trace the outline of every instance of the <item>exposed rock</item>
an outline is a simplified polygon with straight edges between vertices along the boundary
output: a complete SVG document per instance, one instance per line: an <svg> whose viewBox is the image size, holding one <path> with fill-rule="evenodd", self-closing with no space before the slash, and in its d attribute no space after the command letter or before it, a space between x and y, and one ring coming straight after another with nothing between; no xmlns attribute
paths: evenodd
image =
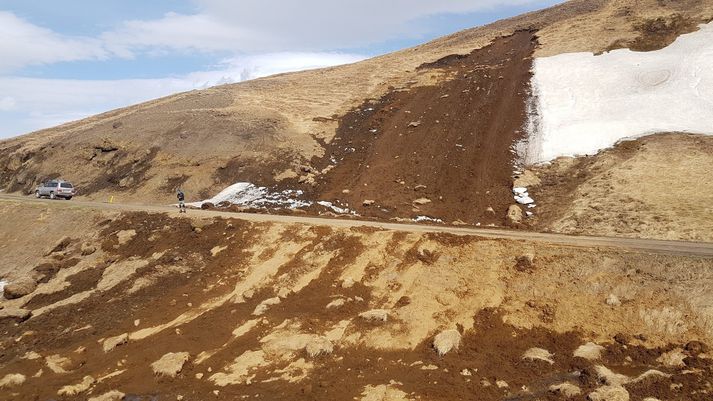
<svg viewBox="0 0 713 401"><path fill-rule="evenodd" d="M24 277L15 281L11 282L4 287L4 297L7 299L13 299L20 298L34 292L37 287L37 284L34 279L28 277Z"/></svg>
<svg viewBox="0 0 713 401"><path fill-rule="evenodd" d="M450 330L445 330L436 335L433 342L433 346L437 352L440 357L444 355L452 350L455 350L459 347L461 339L461 334L457 330L453 329L448 329Z"/></svg>
<svg viewBox="0 0 713 401"><path fill-rule="evenodd" d="M374 309L364 312L360 313L359 316L364 319L372 321L380 321L384 322L387 321L389 313L387 310L381 309Z"/></svg>
<svg viewBox="0 0 713 401"><path fill-rule="evenodd" d="M342 282L341 287L345 289L352 288L355 283L355 281L350 277L346 277Z"/></svg>
<svg viewBox="0 0 713 401"><path fill-rule="evenodd" d="M581 389L577 386L573 384L568 382L563 382L565 383L555 384L551 385L548 389L550 393L559 394L568 398L574 397L581 394Z"/></svg>
<svg viewBox="0 0 713 401"><path fill-rule="evenodd" d="M363 206L370 206L374 204L376 202L373 200L367 199L362 202Z"/></svg>
<svg viewBox="0 0 713 401"><path fill-rule="evenodd" d="M593 392L588 395L587 399L590 401L629 401L629 395L628 391L624 388L620 386L608 385L609 386L604 386L597 389Z"/></svg>
<svg viewBox="0 0 713 401"><path fill-rule="evenodd" d="M343 298L340 298L336 299L327 304L326 308L329 309L338 308L344 305L345 304L345 300Z"/></svg>
<svg viewBox="0 0 713 401"><path fill-rule="evenodd" d="M524 359L533 361L538 360L546 362L550 364L554 364L553 356L554 355L547 350L542 348L530 348L524 353L522 358Z"/></svg>
<svg viewBox="0 0 713 401"><path fill-rule="evenodd" d="M411 203L418 205L424 205L432 202L431 201L431 200L427 198L419 198L415 200Z"/></svg>
<svg viewBox="0 0 713 401"><path fill-rule="evenodd" d="M30 310L14 307L5 307L0 310L0 320L7 319L15 319L20 321L24 321L30 317L32 313Z"/></svg>
<svg viewBox="0 0 713 401"><path fill-rule="evenodd" d="M181 352L177 353L168 353L164 355L158 360L154 362L150 365L154 373L161 376L174 377L182 370L184 365L188 360L191 355L187 352Z"/></svg>
<svg viewBox="0 0 713 401"><path fill-rule="evenodd" d="M21 385L25 382L26 378L23 374L6 374L0 381L0 388L10 388Z"/></svg>
<svg viewBox="0 0 713 401"><path fill-rule="evenodd" d="M414 128L419 126L421 125L421 121L413 121L408 124L408 127Z"/></svg>
<svg viewBox="0 0 713 401"><path fill-rule="evenodd" d="M522 222L523 218L523 213L521 208L517 205L510 205L507 212L507 216L506 216L508 224L515 225L519 224Z"/></svg>
<svg viewBox="0 0 713 401"><path fill-rule="evenodd" d="M591 361L601 359L601 353L606 349L602 346L591 342L589 342L580 346L574 351L573 356L583 358Z"/></svg>
<svg viewBox="0 0 713 401"><path fill-rule="evenodd" d="M418 186L417 184L414 188L415 191L419 191L428 188L424 185L420 184Z"/></svg>
<svg viewBox="0 0 713 401"><path fill-rule="evenodd" d="M106 339L103 343L102 347L103 347L104 352L108 352L120 345L122 345L128 342L128 332L120 335Z"/></svg>
<svg viewBox="0 0 713 401"><path fill-rule="evenodd" d="M502 380L497 380L496 382L496 386L499 388L508 388L509 386L509 385L506 381Z"/></svg>

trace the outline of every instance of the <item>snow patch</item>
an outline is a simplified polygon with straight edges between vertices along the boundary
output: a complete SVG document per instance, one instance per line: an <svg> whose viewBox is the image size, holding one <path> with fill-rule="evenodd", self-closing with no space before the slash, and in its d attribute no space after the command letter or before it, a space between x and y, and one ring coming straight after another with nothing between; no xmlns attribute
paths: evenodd
<svg viewBox="0 0 713 401"><path fill-rule="evenodd" d="M570 53L536 59L533 66L532 95L528 110L530 117L527 128L529 134L525 144L518 147L527 164L545 162L561 156L592 155L623 140L659 132L682 132L713 134L713 23L700 25L700 30L677 38L675 42L662 50L647 52L634 52L627 49L616 50L596 56L591 53Z"/></svg>
<svg viewBox="0 0 713 401"><path fill-rule="evenodd" d="M260 208L271 207L280 207L293 209L311 206L312 202L299 199L303 194L302 190L285 190L277 192L271 192L265 187L260 187L251 183L243 182L239 182L228 187L213 197L199 202L186 203L187 206L200 208L204 203L210 203L214 205L218 205L222 203L227 203L240 206Z"/></svg>
<svg viewBox="0 0 713 401"><path fill-rule="evenodd" d="M512 189L515 201L520 204L524 205L528 205L529 208L534 207L534 199L529 196L528 189L524 187L516 187Z"/></svg>
<svg viewBox="0 0 713 401"><path fill-rule="evenodd" d="M418 216L412 220L415 222L428 222L439 223L443 223L443 220L441 219L431 217L427 216Z"/></svg>

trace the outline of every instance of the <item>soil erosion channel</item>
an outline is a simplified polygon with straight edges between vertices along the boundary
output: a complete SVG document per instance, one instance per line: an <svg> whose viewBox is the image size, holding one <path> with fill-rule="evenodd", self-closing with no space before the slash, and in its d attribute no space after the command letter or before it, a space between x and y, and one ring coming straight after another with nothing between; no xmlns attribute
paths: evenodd
<svg viewBox="0 0 713 401"><path fill-rule="evenodd" d="M341 119L336 138L328 145L325 158L316 164L325 167L331 161L337 164L328 174L319 177L315 197L348 206L364 216L385 218L426 216L450 222L458 219L473 224L503 223L507 208L512 202L511 185L515 156L512 146L523 137L522 127L526 119L526 105L533 51L537 42L533 32L521 31L510 36L497 39L490 45L466 55L452 55L429 64L421 65L420 69L443 72L447 78L435 85L393 91L374 103L367 102ZM374 200L373 204L364 206L364 200Z"/></svg>

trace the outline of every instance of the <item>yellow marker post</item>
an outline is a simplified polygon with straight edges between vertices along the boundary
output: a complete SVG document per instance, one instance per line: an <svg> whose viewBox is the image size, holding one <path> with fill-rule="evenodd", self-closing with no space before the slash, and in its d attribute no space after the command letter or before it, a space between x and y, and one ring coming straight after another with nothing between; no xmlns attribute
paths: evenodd
<svg viewBox="0 0 713 401"><path fill-rule="evenodd" d="M109 203L113 203L114 196L112 196L114 195L110 196L109 201Z"/></svg>

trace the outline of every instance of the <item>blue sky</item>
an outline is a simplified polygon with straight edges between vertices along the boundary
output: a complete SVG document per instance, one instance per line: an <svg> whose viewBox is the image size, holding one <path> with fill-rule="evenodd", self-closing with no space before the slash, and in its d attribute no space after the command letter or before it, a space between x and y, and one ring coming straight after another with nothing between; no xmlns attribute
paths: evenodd
<svg viewBox="0 0 713 401"><path fill-rule="evenodd" d="M318 0L180 0L176 1L0 0L0 138L13 136L173 93L284 72L347 63L411 46L454 32L556 4L553 0L370 0L350 1Z"/></svg>

